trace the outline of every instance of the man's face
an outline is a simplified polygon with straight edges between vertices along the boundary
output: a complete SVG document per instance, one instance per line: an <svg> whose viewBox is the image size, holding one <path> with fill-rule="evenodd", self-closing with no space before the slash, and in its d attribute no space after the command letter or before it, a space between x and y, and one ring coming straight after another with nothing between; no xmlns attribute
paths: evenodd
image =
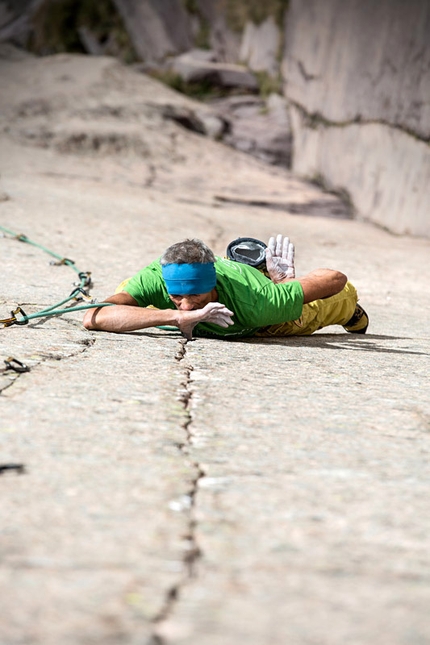
<svg viewBox="0 0 430 645"><path fill-rule="evenodd" d="M175 295L169 294L170 298L177 308L178 310L185 311L189 311L193 310L202 309L206 305L211 302L215 301L217 296L215 288L211 291L206 293L201 294L179 295Z"/></svg>

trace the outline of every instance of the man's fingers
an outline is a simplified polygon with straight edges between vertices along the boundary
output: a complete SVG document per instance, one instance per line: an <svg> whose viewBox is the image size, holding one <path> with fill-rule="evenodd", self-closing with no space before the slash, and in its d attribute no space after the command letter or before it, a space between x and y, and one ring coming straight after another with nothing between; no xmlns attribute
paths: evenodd
<svg viewBox="0 0 430 645"><path fill-rule="evenodd" d="M266 249L266 253L268 249L271 253L271 254L275 254L276 250L276 242L275 237L270 237L269 240L268 244L268 248Z"/></svg>
<svg viewBox="0 0 430 645"><path fill-rule="evenodd" d="M230 319L219 319L211 321L212 323L224 328L226 328L234 324L232 320Z"/></svg>
<svg viewBox="0 0 430 645"><path fill-rule="evenodd" d="M287 262L290 267L294 267L295 249L294 244L290 243L289 242L287 253Z"/></svg>
<svg viewBox="0 0 430 645"><path fill-rule="evenodd" d="M192 326L189 325L185 327L181 327L180 330L184 337L188 340L192 340L193 336L192 335L193 330L195 326L196 325L192 325Z"/></svg>
<svg viewBox="0 0 430 645"><path fill-rule="evenodd" d="M212 303L208 303L204 308L201 315L200 322L206 322L216 324L222 327L227 327L234 324L232 318L232 316L235 314L227 308L224 304L217 302Z"/></svg>
<svg viewBox="0 0 430 645"><path fill-rule="evenodd" d="M231 316L233 315L233 312L228 309L225 305L219 302L211 302L213 303L209 303L204 307L203 312L204 310L205 314L214 313L222 313Z"/></svg>
<svg viewBox="0 0 430 645"><path fill-rule="evenodd" d="M211 323L217 324L224 327L227 327L233 324L234 324L231 316L229 315L217 314L212 317L208 319L208 322L213 322Z"/></svg>
<svg viewBox="0 0 430 645"><path fill-rule="evenodd" d="M278 234L276 238L276 256L278 257L282 257L282 250L283 240L283 236L282 234Z"/></svg>
<svg viewBox="0 0 430 645"><path fill-rule="evenodd" d="M288 257L288 254L290 243L289 237L285 237L283 241L282 248L282 259L286 261L287 261Z"/></svg>

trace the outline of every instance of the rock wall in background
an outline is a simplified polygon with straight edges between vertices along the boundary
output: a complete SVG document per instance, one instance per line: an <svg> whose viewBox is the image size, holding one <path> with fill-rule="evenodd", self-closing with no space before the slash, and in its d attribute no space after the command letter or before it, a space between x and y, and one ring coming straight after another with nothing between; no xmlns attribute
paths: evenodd
<svg viewBox="0 0 430 645"><path fill-rule="evenodd" d="M290 104L294 138L293 169L298 173L314 177L332 187L347 190L360 215L396 233L430 235L430 4L427 0L359 0L291 0L286 24L283 66L284 90Z"/></svg>
<svg viewBox="0 0 430 645"><path fill-rule="evenodd" d="M218 107L226 141L272 163L289 165L293 131L293 170L349 197L358 215L399 234L430 235L430 0L267 0L263 3L259 0L55 0L55 4L79 5L82 16L93 15L91 23L76 26L77 35L71 50L39 35L39 49L32 47L37 54L71 51L117 55L128 62L143 61L144 72L158 67L178 74L178 66L192 63L193 74L226 86L220 80L233 74L250 82L232 88L241 94L260 91L260 97L232 98ZM0 0L0 41L10 40L22 46L31 41L32 30L43 35L43 25L35 26L35 16L52 16L53 0ZM265 101L269 96L284 91L290 114L279 119L278 100ZM113 15L111 23L105 17L117 12L120 24ZM237 62L247 67L238 69ZM105 29L97 28L102 21Z"/></svg>
<svg viewBox="0 0 430 645"><path fill-rule="evenodd" d="M15 3L11 0L0 0L0 42L3 41L13 40L18 44L25 46L29 30L29 11L35 0L15 0Z"/></svg>
<svg viewBox="0 0 430 645"><path fill-rule="evenodd" d="M187 51L193 47L193 41L191 17L186 10L185 3L181 0L113 0L116 7L124 22L137 53L144 61L161 60L168 55Z"/></svg>

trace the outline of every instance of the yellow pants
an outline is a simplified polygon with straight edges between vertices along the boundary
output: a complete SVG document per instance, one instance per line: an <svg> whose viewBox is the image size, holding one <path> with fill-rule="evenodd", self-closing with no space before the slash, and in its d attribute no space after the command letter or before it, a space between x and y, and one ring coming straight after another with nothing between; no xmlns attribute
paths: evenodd
<svg viewBox="0 0 430 645"><path fill-rule="evenodd" d="M270 326L263 328L254 335L260 337L284 336L297 335L310 335L319 329L335 324L344 325L350 320L354 313L356 304L358 299L355 287L348 281L343 290L336 295L323 299L316 300L304 305L300 318L296 320Z"/></svg>

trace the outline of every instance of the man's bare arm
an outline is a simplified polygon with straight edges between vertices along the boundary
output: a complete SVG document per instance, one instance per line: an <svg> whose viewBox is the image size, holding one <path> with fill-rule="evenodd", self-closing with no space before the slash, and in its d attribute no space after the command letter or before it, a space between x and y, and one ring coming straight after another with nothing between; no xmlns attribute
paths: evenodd
<svg viewBox="0 0 430 645"><path fill-rule="evenodd" d="M175 310L161 310L139 307L135 299L126 292L122 292L106 299L105 302L110 302L116 305L112 307L104 307L87 310L83 320L83 324L87 329L92 330L115 332L119 333L136 330L159 325L171 325L178 326Z"/></svg>
<svg viewBox="0 0 430 645"><path fill-rule="evenodd" d="M96 308L86 312L83 323L87 329L92 330L115 332L119 333L133 331L155 326L172 325L178 327L187 339L191 339L193 328L200 322L209 322L226 328L233 323L231 319L233 313L220 303L216 302L211 302L201 309L189 311L180 311L176 309L160 310L138 306L136 300L126 292L122 292L106 299L105 302L111 302L117 306Z"/></svg>
<svg viewBox="0 0 430 645"><path fill-rule="evenodd" d="M319 299L323 299L339 293L345 287L347 280L347 276L338 271L327 269L318 269L297 280L302 286L304 297L304 304Z"/></svg>

